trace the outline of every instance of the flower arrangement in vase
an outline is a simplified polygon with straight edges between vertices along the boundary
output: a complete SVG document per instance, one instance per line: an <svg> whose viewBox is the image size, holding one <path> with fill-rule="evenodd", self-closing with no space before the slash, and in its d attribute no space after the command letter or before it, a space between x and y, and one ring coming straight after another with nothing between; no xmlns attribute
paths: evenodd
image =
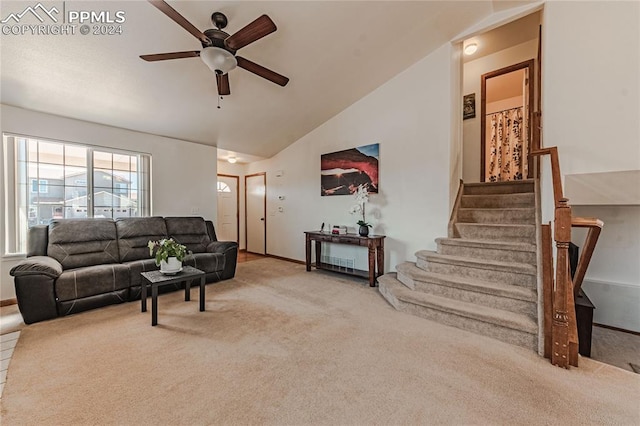
<svg viewBox="0 0 640 426"><path fill-rule="evenodd" d="M365 206L369 201L369 197L367 187L368 186L364 184L360 184L353 193L356 203L350 208L349 212L354 215L358 215L362 218L356 222L359 227L358 232L360 236L368 236L369 232L369 228L373 226L370 223L366 222L366 217Z"/></svg>
<svg viewBox="0 0 640 426"><path fill-rule="evenodd" d="M178 273L182 268L182 262L188 253L186 246L178 243L171 238L167 239L162 239L158 241L148 241L148 247L150 251L150 256L154 257L154 249L155 251L155 262L157 266L160 266L160 271L164 273Z"/></svg>

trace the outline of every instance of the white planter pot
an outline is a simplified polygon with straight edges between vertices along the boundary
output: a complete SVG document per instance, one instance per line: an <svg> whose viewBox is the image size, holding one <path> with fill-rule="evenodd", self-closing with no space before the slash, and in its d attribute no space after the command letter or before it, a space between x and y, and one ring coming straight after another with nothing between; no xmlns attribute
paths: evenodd
<svg viewBox="0 0 640 426"><path fill-rule="evenodd" d="M182 262L178 261L176 257L169 257L167 261L161 261L160 268L161 272L175 272L179 270L182 266Z"/></svg>

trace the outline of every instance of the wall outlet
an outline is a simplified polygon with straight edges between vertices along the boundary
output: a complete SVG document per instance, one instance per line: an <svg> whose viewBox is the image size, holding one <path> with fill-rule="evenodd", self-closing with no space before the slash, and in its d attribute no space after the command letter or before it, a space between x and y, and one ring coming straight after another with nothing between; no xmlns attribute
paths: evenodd
<svg viewBox="0 0 640 426"><path fill-rule="evenodd" d="M200 209L197 207L192 207L191 209L191 213L192 215L196 215L200 214Z"/></svg>

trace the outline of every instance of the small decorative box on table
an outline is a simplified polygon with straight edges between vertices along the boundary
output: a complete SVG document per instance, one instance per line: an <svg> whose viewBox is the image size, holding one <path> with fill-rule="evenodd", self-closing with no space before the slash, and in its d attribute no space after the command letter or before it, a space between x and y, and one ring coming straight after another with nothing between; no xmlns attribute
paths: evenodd
<svg viewBox="0 0 640 426"><path fill-rule="evenodd" d="M192 280L200 278L200 289L199 296L200 312L205 311L205 273L202 271L190 266L184 266L181 271L171 275L167 275L158 270L141 273L142 277L151 285L152 295L152 326L157 325L157 307L158 287L160 286L185 282L185 301L190 301L190 285ZM147 312L147 284L143 281L141 288L141 312Z"/></svg>
<svg viewBox="0 0 640 426"><path fill-rule="evenodd" d="M326 232L312 231L305 232L306 238L306 270L311 271L311 241L315 240L316 269L332 270L337 272L348 273L343 270L321 262L321 243L324 242L362 246L368 248L368 273L364 274L368 279L371 287L375 287L377 277L384 274L384 235L376 235L362 236L355 234L349 234L337 235ZM358 271L354 270L352 275L361 276Z"/></svg>

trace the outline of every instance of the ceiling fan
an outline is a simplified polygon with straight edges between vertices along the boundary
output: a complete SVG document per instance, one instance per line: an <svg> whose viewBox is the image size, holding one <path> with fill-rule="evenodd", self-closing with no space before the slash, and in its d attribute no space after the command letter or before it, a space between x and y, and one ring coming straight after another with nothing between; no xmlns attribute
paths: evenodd
<svg viewBox="0 0 640 426"><path fill-rule="evenodd" d="M200 31L179 13L163 0L147 0L166 15L201 41L203 49L199 50L157 54L141 55L140 58L146 61L156 61L195 57L201 57L203 61L216 75L218 95L230 95L230 89L228 72L237 66L255 74L283 87L289 82L288 78L242 57L236 55L236 51L278 30L273 21L266 15L261 16L232 35L221 30L228 24L226 16L219 12L214 12L211 17L212 23L217 28Z"/></svg>

